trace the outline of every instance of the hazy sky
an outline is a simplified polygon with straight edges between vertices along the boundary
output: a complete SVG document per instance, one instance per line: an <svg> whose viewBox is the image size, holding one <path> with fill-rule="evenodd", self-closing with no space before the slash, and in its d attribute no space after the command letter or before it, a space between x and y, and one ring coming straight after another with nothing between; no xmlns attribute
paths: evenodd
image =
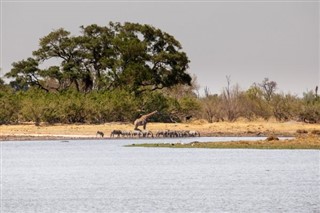
<svg viewBox="0 0 320 213"><path fill-rule="evenodd" d="M231 83L238 83L242 89L246 89L255 82L260 82L266 77L277 82L279 91L288 92L300 95L308 90L314 89L320 83L319 58L319 1L227 1L178 2L168 1L139 2L125 1L121 2L93 1L22 1L1 1L1 59L2 75L10 69L13 62L31 57L32 51L38 48L39 39L54 30L63 27L74 35L79 35L79 26L92 24L105 25L110 21L117 22L136 22L144 24L149 24L172 35L181 43L191 62L189 72L197 76L197 81L203 89L206 85L212 93L219 93L226 84L226 76L231 76Z"/></svg>

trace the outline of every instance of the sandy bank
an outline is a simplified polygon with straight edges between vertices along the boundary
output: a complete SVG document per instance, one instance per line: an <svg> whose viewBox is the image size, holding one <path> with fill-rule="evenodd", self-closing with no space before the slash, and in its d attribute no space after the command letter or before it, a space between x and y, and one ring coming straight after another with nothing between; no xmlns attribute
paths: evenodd
<svg viewBox="0 0 320 213"><path fill-rule="evenodd" d="M271 135L282 136L296 136L298 131L304 130L309 133L316 130L320 131L320 124L308 124L297 122L282 122L284 123L268 121L270 122L263 121L247 122L243 121L233 122L228 122L208 123L204 121L194 121L189 123L149 123L146 128L154 133L159 130L195 130L200 132L202 136L267 136ZM97 138L96 133L98 131L104 132L106 138L110 137L111 131L116 129L129 131L133 129L133 124L129 123L108 123L99 125L78 124L67 125L63 124L59 125L49 125L43 124L39 126L36 126L32 124L8 125L0 125L0 141L16 140L59 139L88 139Z"/></svg>

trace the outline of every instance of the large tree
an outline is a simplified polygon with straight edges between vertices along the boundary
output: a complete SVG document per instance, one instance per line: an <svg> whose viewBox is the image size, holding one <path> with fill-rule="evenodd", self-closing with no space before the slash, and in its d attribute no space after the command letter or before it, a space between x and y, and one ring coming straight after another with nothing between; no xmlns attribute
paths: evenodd
<svg viewBox="0 0 320 213"><path fill-rule="evenodd" d="M39 49L33 52L33 58L14 63L12 69L6 76L14 79L15 84L26 84L30 86L36 85L42 89L49 90L53 88L57 90L67 89L72 87L79 91L86 92L93 90L113 89L118 88L124 89L135 92L137 94L149 90L156 90L164 88L169 88L175 85L180 84L191 85L191 77L187 72L189 60L180 43L171 35L149 25L145 25L133 23L115 23L111 22L106 26L99 26L94 24L87 26L81 26L81 35L77 36L73 36L67 31L61 28L50 33L46 36L40 39ZM42 70L38 67L52 59L56 59L60 63Z"/></svg>

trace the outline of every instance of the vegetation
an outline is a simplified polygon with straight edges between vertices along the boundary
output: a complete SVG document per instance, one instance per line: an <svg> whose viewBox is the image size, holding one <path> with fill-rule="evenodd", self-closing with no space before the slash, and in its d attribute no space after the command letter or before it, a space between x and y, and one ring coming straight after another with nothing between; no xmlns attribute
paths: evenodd
<svg viewBox="0 0 320 213"><path fill-rule="evenodd" d="M192 142L187 144L177 143L172 143L142 144L134 144L126 146L128 147L152 147L175 148L215 148L213 149L221 148L244 149L302 149L320 149L320 137L315 135L310 135L308 136L301 136L297 138L293 139L281 140L273 140L269 141L265 140L257 141L242 141L220 142Z"/></svg>
<svg viewBox="0 0 320 213"><path fill-rule="evenodd" d="M289 94L277 93L277 83L266 78L260 83L255 83L246 91L241 90L239 86L231 84L231 78L227 76L227 85L220 94L211 94L207 88L203 97L198 96L196 77L191 77L187 72L189 60L181 45L174 37L151 26L132 23L110 23L106 26L90 25L81 27L81 35L74 36L64 29L59 29L52 32L40 39L39 49L32 52L32 57L13 63L10 71L6 73L5 77L12 81L8 84L0 78L0 124L5 124L25 122L33 122L38 126L42 121L50 124L59 123L90 123L99 124L112 121L131 122L141 114L156 110L160 112L151 118L151 121L172 122L179 122L194 119L204 119L209 122L230 121L235 121L241 118L252 120L260 118L267 120L271 118L275 118L280 121L287 121L292 120L313 123L320 123L320 100L317 89L305 93L302 98Z"/></svg>
<svg viewBox="0 0 320 213"><path fill-rule="evenodd" d="M98 124L115 121L128 122L133 122L139 115L156 110L160 112L151 118L150 122L181 122L192 116L192 119L204 119L209 122L230 121L235 121L241 118L250 120L275 118L279 121L288 121L292 120L310 123L320 123L320 99L314 92L310 91L304 94L302 98L290 94L274 93L269 102L264 98L262 90L255 83L252 87L245 91L240 90L238 86L231 86L230 88L223 90L222 94L211 94L208 90L203 97L199 97L193 92L192 88L181 85L177 85L169 89L164 89L160 91L146 91L138 96L131 92L123 89L119 89L100 91L93 91L86 93L71 89L59 92L47 92L36 87L31 87L26 90L15 90L7 84L0 85L0 124L13 124L23 122L34 122L37 126L41 122L45 122L50 124L59 123L87 123Z"/></svg>
<svg viewBox="0 0 320 213"><path fill-rule="evenodd" d="M309 91L303 94L302 98L292 94L276 93L276 82L271 81L267 78L264 79L261 84L254 83L247 91L241 91L238 85L231 86L230 82L230 78L227 76L227 86L223 89L222 94L210 94L207 88L205 92L205 97L200 98L202 109L202 113L201 117L211 122L228 120L229 121L234 121L240 118L245 118L249 120L252 120L260 118L267 120L271 118L274 118L279 121L288 121L292 120L297 121L302 121L308 123L320 123L320 99L317 93L317 86L315 91Z"/></svg>
<svg viewBox="0 0 320 213"><path fill-rule="evenodd" d="M59 123L91 123L95 124L115 121L128 122L132 121L140 115L156 109L160 109L160 113L152 117L150 121L179 121L185 114L190 112L197 108L195 105L196 101L191 97L178 100L167 97L160 93L156 92L151 93L146 93L138 97L138 98L124 90L119 90L99 92L92 92L87 94L74 91L66 91L62 93L50 93L37 89L28 89L30 90L17 92L9 91L0 91L0 123L5 124L23 122L33 122L37 125L41 122L45 122L50 124ZM180 112L179 114L174 112Z"/></svg>
<svg viewBox="0 0 320 213"><path fill-rule="evenodd" d="M145 91L153 91L173 86L177 84L185 84L190 85L191 81L190 75L186 72L189 61L186 53L181 51L181 45L174 37L151 26L131 23L127 23L123 24L110 22L108 26L99 26L94 24L85 27L81 25L81 35L77 36L72 36L69 32L62 28L54 31L40 39L40 48L33 52L33 57L12 64L13 68L5 76L14 79L10 84L18 90L26 89L33 86L41 89L45 91L64 91L72 88L79 92L85 92L107 90L123 89L138 94ZM57 65L42 69L40 66L53 60L58 61Z"/></svg>

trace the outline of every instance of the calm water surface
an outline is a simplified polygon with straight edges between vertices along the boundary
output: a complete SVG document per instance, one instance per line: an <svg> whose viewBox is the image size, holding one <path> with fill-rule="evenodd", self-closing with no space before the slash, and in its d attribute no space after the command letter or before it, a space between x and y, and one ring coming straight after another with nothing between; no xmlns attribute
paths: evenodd
<svg viewBox="0 0 320 213"><path fill-rule="evenodd" d="M320 156L318 150L256 150L234 149L182 149L123 147L124 144L155 142L147 139L137 140L72 140L68 142L54 141L4 142L0 143L2 152L2 190L1 213L58 212L207 212L320 212L320 176L319 172ZM170 140L166 139L157 139L158 142L189 142L195 139ZM213 141L213 138L197 138L196 141Z"/></svg>

